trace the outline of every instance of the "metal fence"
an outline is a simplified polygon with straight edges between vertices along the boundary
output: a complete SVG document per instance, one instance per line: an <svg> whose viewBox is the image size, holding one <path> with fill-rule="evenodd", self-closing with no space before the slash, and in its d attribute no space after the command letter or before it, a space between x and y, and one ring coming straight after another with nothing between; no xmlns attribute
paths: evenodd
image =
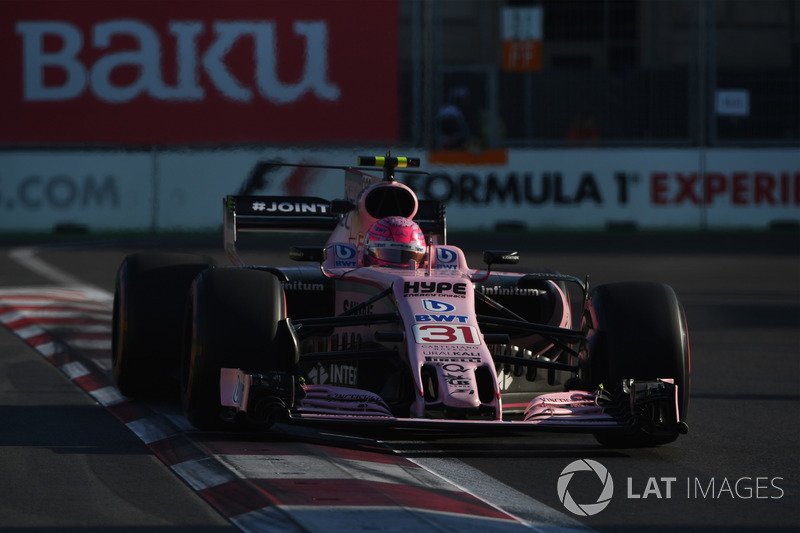
<svg viewBox="0 0 800 533"><path fill-rule="evenodd" d="M603 146L800 146L800 0L436 0L400 0L400 52L401 138L410 145L431 148L437 145L437 110L446 104L455 86L467 89L470 96L466 112L475 144L486 147L564 146L576 143ZM509 64L508 47L531 44L539 48L537 60L521 66Z"/></svg>

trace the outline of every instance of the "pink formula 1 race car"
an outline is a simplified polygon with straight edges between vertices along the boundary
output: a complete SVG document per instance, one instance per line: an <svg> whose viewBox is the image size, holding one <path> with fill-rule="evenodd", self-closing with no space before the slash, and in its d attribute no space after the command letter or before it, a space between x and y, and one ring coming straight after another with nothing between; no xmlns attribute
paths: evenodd
<svg viewBox="0 0 800 533"><path fill-rule="evenodd" d="M229 196L224 199L224 244L234 266L218 268L210 258L178 253L138 253L128 256L119 267L114 305L113 372L121 393L133 397L164 393L180 386L184 412L194 426L201 429L267 428L277 420L293 423L331 422L445 429L583 431L609 446L648 446L671 442L688 429L685 422L690 390L689 344L684 311L671 287L656 283L618 283L598 286L590 293L581 278L550 272L502 272L496 267L519 262L516 250L485 250L485 269L470 268L461 249L447 243L444 206L437 202L419 200L411 189L395 180L395 173L419 165L419 160L388 156L361 158L356 167L341 167L345 175L344 198L330 201L315 197ZM291 248L290 257L304 264L290 267L244 265L235 245L239 232L319 231L330 234L323 246ZM573 317L570 294L582 301L580 316Z"/></svg>

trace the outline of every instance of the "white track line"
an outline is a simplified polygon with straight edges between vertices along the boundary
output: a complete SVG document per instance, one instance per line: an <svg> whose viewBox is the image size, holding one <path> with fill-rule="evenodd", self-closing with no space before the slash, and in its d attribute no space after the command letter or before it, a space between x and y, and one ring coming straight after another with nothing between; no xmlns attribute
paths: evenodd
<svg viewBox="0 0 800 533"><path fill-rule="evenodd" d="M86 283L39 259L36 255L37 249L25 247L11 250L9 256L26 268L38 274L52 282L58 285L81 286L85 286Z"/></svg>
<svg viewBox="0 0 800 533"><path fill-rule="evenodd" d="M402 447L393 446L388 442L382 443L422 468L440 477L458 488L516 518L536 531L551 533L580 532L585 533L593 530L567 515L535 499L508 486L480 471L455 458L429 456L424 458L410 457L404 453ZM435 451L434 447L421 442L413 442L414 449L425 449Z"/></svg>

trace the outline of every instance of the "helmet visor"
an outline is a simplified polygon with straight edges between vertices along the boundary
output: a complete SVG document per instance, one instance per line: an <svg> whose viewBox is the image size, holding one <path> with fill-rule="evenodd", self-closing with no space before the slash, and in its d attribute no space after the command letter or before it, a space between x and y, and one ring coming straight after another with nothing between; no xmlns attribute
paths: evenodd
<svg viewBox="0 0 800 533"><path fill-rule="evenodd" d="M414 260L417 264L421 264L425 257L425 249L426 248L408 243L384 242L376 242L368 244L367 251L369 256L381 263L387 263L404 266L408 265L410 260Z"/></svg>

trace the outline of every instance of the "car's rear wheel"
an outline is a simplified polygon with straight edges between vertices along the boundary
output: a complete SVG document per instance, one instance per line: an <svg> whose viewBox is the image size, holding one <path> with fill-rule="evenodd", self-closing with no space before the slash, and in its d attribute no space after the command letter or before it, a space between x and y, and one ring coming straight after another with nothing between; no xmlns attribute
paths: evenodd
<svg viewBox="0 0 800 533"><path fill-rule="evenodd" d="M121 393L131 397L177 392L178 374L182 341L182 323L187 293L193 279L201 272L214 266L216 262L210 257L180 253L142 252L128 255L118 269L115 287L112 328L112 368L115 382Z"/></svg>
<svg viewBox="0 0 800 533"><path fill-rule="evenodd" d="M673 289L665 284L644 282L626 282L598 286L594 291L584 313L582 328L587 335L587 341L584 347L584 379L592 386L613 386L622 379L651 380L662 378L673 378L678 390L678 410L682 421L686 421L690 391L690 352L685 313ZM611 446L653 446L667 443L676 439L679 434L653 435L638 429L635 433L597 433L596 436L601 443Z"/></svg>
<svg viewBox="0 0 800 533"><path fill-rule="evenodd" d="M249 424L233 420L220 403L220 368L237 368L246 372L291 371L296 361L296 351L283 350L285 343L279 342L281 321L285 316L285 301L282 287L277 277L269 272L244 268L224 268L204 272L194 281L187 307L181 377L182 402L187 419L198 429L231 429Z"/></svg>

